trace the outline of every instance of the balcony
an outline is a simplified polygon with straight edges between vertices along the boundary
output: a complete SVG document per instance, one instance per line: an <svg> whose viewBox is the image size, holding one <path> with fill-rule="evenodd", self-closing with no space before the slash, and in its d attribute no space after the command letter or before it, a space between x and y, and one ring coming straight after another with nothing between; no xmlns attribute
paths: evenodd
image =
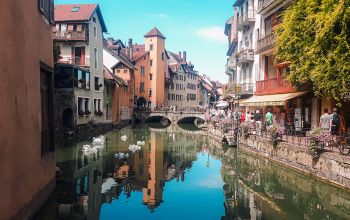
<svg viewBox="0 0 350 220"><path fill-rule="evenodd" d="M257 41L257 53L261 53L270 49L273 48L275 40L275 37L273 33L271 34L270 34L262 38Z"/></svg>
<svg viewBox="0 0 350 220"><path fill-rule="evenodd" d="M77 58L63 58L57 62L59 63L70 64L78 66L87 67L91 66L90 65L90 59L86 57L85 58L81 57L81 58L79 57L75 57Z"/></svg>
<svg viewBox="0 0 350 220"><path fill-rule="evenodd" d="M276 94L293 92L293 88L290 82L284 77L280 78L268 79L267 80L259 81L256 82L256 90L255 95L263 95Z"/></svg>
<svg viewBox="0 0 350 220"><path fill-rule="evenodd" d="M75 31L59 32L53 32L53 39L57 41L88 41L89 39L88 35L88 31L82 30L84 31L79 32Z"/></svg>
<svg viewBox="0 0 350 220"><path fill-rule="evenodd" d="M258 6L257 13L261 14L265 14L280 4L282 4L283 3L284 5L292 1L290 0L259 0L258 2Z"/></svg>
<svg viewBox="0 0 350 220"><path fill-rule="evenodd" d="M255 20L255 14L253 9L249 9L242 13L244 14L239 16L241 17L238 17L237 29L240 30L244 30L245 28L249 28L250 25L254 24Z"/></svg>
<svg viewBox="0 0 350 220"><path fill-rule="evenodd" d="M254 83L242 83L239 85L240 89L240 94L243 95L250 95L254 93Z"/></svg>
<svg viewBox="0 0 350 220"><path fill-rule="evenodd" d="M238 57L238 64L246 63L250 62L254 62L254 50L252 49L243 49L243 50L239 52Z"/></svg>

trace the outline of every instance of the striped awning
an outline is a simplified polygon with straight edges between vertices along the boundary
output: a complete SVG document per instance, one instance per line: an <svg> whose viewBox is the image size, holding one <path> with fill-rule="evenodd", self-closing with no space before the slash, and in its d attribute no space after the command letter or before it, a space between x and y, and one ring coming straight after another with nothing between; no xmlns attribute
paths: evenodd
<svg viewBox="0 0 350 220"><path fill-rule="evenodd" d="M257 96L253 96L250 98L241 102L240 101L240 106L283 106L287 100L289 100L303 95L308 92L297 92L295 93L289 93L283 94L269 95Z"/></svg>

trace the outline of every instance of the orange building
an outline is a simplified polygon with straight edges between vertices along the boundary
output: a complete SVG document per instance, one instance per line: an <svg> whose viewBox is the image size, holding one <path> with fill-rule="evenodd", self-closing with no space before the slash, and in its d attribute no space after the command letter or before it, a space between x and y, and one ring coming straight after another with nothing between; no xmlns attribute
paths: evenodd
<svg viewBox="0 0 350 220"><path fill-rule="evenodd" d="M51 28L54 19L53 14L53 1L47 0L30 0L24 1L2 0L0 10L0 16L2 23L0 29L0 53L1 57L0 62L1 69L0 80L0 98L2 106L0 110L0 145L2 151L0 155L0 192L1 196L0 203L0 219L31 219L51 193L55 186L55 164L54 143L53 108L53 44Z"/></svg>
<svg viewBox="0 0 350 220"><path fill-rule="evenodd" d="M136 67L135 74L135 96L138 106L146 106L153 107L165 105L165 78L168 73L168 67L167 63L168 57L165 48L165 36L156 28L154 28L145 35L145 44L141 45L133 44L130 40L128 47L123 49L122 53L123 53L132 58L132 61Z"/></svg>

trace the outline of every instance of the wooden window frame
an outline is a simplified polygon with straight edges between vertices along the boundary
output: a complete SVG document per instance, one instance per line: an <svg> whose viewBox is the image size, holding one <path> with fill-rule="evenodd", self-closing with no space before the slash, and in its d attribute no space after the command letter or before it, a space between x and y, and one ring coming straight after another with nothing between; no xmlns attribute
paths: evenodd
<svg viewBox="0 0 350 220"><path fill-rule="evenodd" d="M44 129L43 130L42 123L41 124L41 156L42 158L46 155L51 153L55 151L55 138L54 109L54 79L53 68L42 62L40 62L40 103L41 112L43 111L42 108L42 89L43 91L45 85L42 84L42 78L44 74L48 79L48 114L47 112L48 127ZM46 144L47 140L42 139L44 134L48 136L48 140L49 138L48 143L47 142ZM41 120L43 120L42 113L41 114ZM45 133L47 132L48 134Z"/></svg>

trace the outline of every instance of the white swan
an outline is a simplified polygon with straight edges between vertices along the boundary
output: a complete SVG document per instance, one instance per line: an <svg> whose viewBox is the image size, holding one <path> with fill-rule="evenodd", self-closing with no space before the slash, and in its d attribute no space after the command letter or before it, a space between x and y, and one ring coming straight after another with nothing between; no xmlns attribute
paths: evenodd
<svg viewBox="0 0 350 220"><path fill-rule="evenodd" d="M141 146L145 145L145 141L137 141L137 145L140 146Z"/></svg>
<svg viewBox="0 0 350 220"><path fill-rule="evenodd" d="M92 145L97 146L95 145L99 146L103 146L105 143L105 137L102 135L96 138L94 136L92 143Z"/></svg>
<svg viewBox="0 0 350 220"><path fill-rule="evenodd" d="M139 146L134 144L130 144L128 148L131 152L132 150L132 153L134 153L139 150L141 150L141 146Z"/></svg>
<svg viewBox="0 0 350 220"><path fill-rule="evenodd" d="M121 140L125 142L127 140L127 136L126 135L122 135L124 136L121 136Z"/></svg>

